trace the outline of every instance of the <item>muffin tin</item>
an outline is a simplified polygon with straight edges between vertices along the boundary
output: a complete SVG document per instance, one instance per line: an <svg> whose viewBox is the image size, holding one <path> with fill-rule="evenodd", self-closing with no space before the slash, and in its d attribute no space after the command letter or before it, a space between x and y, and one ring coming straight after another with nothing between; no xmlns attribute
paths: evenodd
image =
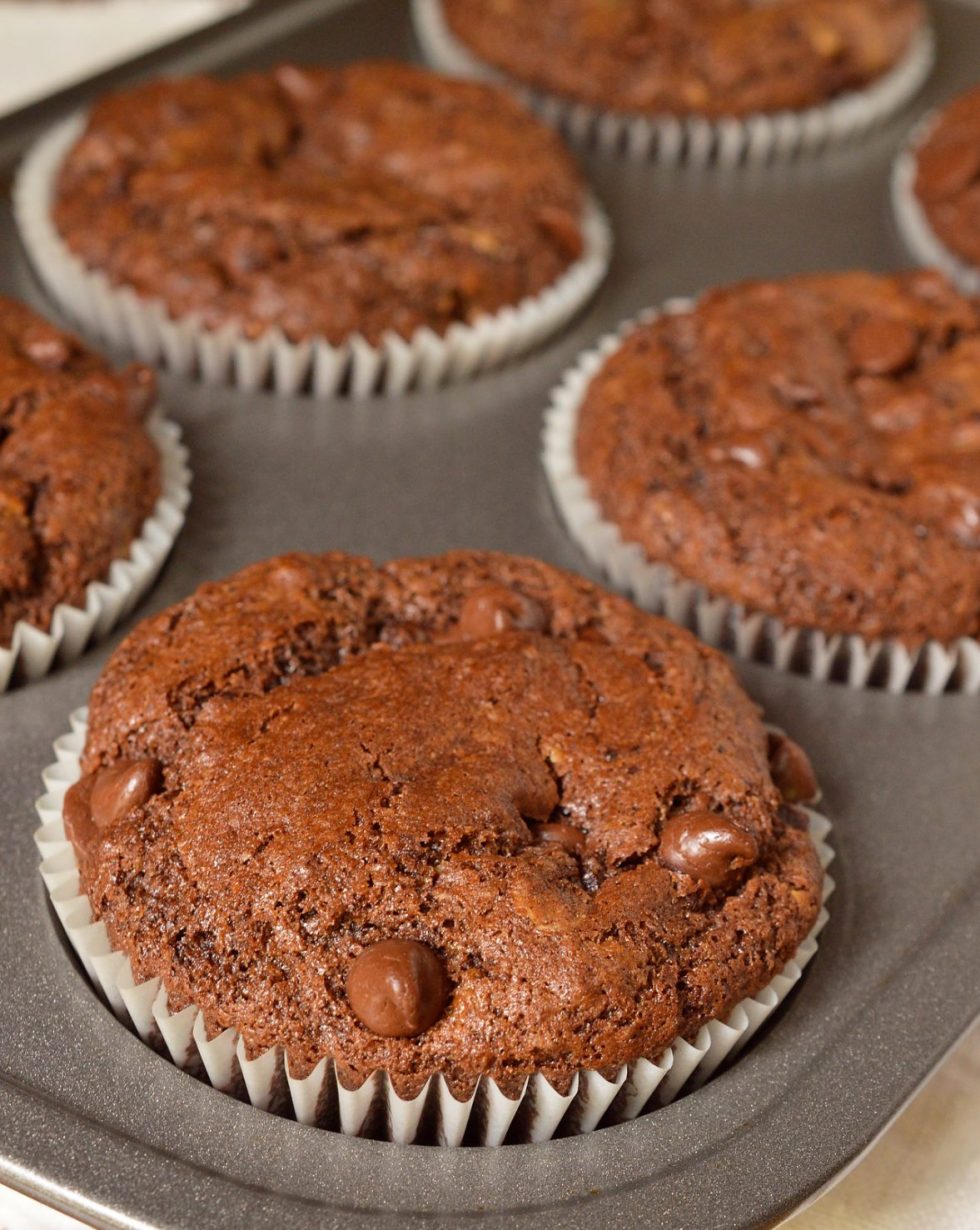
<svg viewBox="0 0 980 1230"><path fill-rule="evenodd" d="M0 814L5 828L0 880L0 1179L99 1226L238 1227L272 1218L280 1228L456 1225L479 1217L488 1226L749 1227L775 1224L832 1180L868 1146L980 1011L980 740L977 698L857 692L744 664L738 668L750 692L812 755L835 827L837 893L818 956L772 1028L732 1068L692 1095L633 1123L572 1139L498 1149L436 1150L348 1139L256 1112L175 1069L118 1024L81 976L46 905L32 837L41 771L72 710L84 701L110 647L102 647L72 666L0 698ZM980 62L980 11L947 1L937 6L938 72L916 104L879 134L834 154L770 168L686 171L590 157L586 168L617 229L612 274L591 307L558 340L493 376L435 393L359 402L277 398L163 378L163 402L183 426L196 480L187 525L142 615L175 601L203 581L284 549L344 548L380 558L464 545L524 552L588 573L590 568L561 528L539 466L539 436L549 390L576 355L624 318L649 304L739 277L858 265L887 270L908 263L889 213L887 169L914 117L972 82ZM368 55L415 56L407 10L388 1L280 0L0 124L0 177L6 198L14 156L42 127L113 82L142 73L259 66L280 60L337 61ZM5 200L0 207L0 288L57 317L25 264Z"/></svg>

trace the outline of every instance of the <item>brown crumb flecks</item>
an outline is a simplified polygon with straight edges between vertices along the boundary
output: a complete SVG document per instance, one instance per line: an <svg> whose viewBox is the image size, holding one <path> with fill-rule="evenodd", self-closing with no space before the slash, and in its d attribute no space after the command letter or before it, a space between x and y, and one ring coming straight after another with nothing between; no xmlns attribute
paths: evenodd
<svg viewBox="0 0 980 1230"><path fill-rule="evenodd" d="M234 323L252 337L277 326L293 341L321 335L335 345L357 333L376 343L388 329L406 337L424 325L442 334L449 326L512 305L552 284L582 253L583 182L557 136L497 87L454 81L402 63L365 62L338 69L290 67L223 80L205 77L148 83L105 98L92 109L85 132L68 155L58 182L53 218L63 238L87 266L145 297L160 298L175 317L196 312L208 328Z"/></svg>
<svg viewBox="0 0 980 1230"><path fill-rule="evenodd" d="M980 634L980 431L976 430L980 379L980 309L933 272L883 276L854 272L747 283L710 292L690 312L664 316L635 330L592 380L580 410L576 449L578 465L604 515L649 556L718 594L796 625L872 638L892 636L912 645Z"/></svg>
<svg viewBox="0 0 980 1230"><path fill-rule="evenodd" d="M160 494L160 456L141 421L154 396L154 376L139 364L117 373L69 333L62 332L19 303L0 297L0 645L9 645L19 619L46 631L56 604L82 604L87 583L104 578L113 560L125 555Z"/></svg>
<svg viewBox="0 0 980 1230"><path fill-rule="evenodd" d="M810 838L787 815L768 770L766 731L724 659L681 630L584 581L535 561L486 553L460 552L381 565L341 554L288 556L253 565L138 626L111 658L93 692L82 782L68 797L84 889L138 978L163 977L172 1009L197 1002L211 1030L237 1027L252 1055L274 1044L286 1047L293 1073L307 1072L324 1055L334 1056L347 1084L383 1067L405 1097L435 1071L444 1071L458 1094L487 1072L513 1093L530 1071L542 1070L560 1086L580 1067L609 1070L639 1056L652 1056L766 984L796 950L820 910L821 871ZM352 964L363 951L386 940L413 941L436 955L450 987L437 1021L413 1038L378 1036L352 1013L346 990ZM672 816L713 808L744 832L741 854L721 889L669 868L657 857L660 828ZM161 763L159 793L103 829L84 823L90 782L120 759ZM459 618L470 594L503 587L541 615L537 626L460 636ZM541 839L537 828L550 822L578 830L575 842Z"/></svg>
<svg viewBox="0 0 980 1230"><path fill-rule="evenodd" d="M901 60L927 19L921 0L781 0L776 4L745 0L528 0L441 0L451 31L478 56L515 79L545 91L604 108L644 114L719 117L802 110L872 84Z"/></svg>

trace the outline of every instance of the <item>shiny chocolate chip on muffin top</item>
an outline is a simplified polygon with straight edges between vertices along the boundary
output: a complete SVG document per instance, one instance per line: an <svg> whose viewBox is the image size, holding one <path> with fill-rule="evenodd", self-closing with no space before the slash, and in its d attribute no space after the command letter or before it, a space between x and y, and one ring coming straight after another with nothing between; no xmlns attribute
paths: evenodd
<svg viewBox="0 0 980 1230"><path fill-rule="evenodd" d="M138 980L161 977L172 1012L191 1002L201 1007L209 1031L237 1028L250 1054L281 1046L295 1076L330 1056L348 1086L383 1068L401 1096L413 1096L435 1071L462 1097L486 1074L513 1097L533 1071L565 1088L577 1069L615 1070L638 1056L655 1057L772 980L811 930L820 908L822 873L799 802L816 790L804 756L785 736L769 736L725 660L682 630L571 574L526 558L464 551L385 564L340 554L286 556L251 566L138 626L110 659L92 694L81 778L65 798L65 824L78 856L83 888Z"/></svg>

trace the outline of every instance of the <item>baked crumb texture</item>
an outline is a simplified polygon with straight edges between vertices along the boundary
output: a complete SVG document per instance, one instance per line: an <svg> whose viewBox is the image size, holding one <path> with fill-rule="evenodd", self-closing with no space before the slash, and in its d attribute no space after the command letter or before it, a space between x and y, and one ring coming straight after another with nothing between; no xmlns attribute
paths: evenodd
<svg viewBox="0 0 980 1230"><path fill-rule="evenodd" d="M757 114L803 110L875 83L901 60L927 22L920 0L783 0L778 4L761 4L754 0L636 0L612 4L596 0L439 0L451 34L483 61L521 83L564 98L617 111L656 116L743 118Z"/></svg>
<svg viewBox="0 0 980 1230"><path fill-rule="evenodd" d="M155 397L154 374L140 364L116 372L101 358L21 304L0 297L0 646L9 646L18 620L46 631L57 604L84 605L86 585L105 577L113 560L126 555L161 492L160 456L143 423Z"/></svg>
<svg viewBox="0 0 980 1230"><path fill-rule="evenodd" d="M725 660L684 631L583 580L532 560L486 553L459 552L381 565L347 555L290 555L251 566L138 626L113 655L92 693L81 780L67 795L64 821L79 858L82 887L139 981L162 977L172 1013L190 1002L202 1008L209 1035L233 1026L251 1056L282 1046L296 1078L331 1056L347 1088L384 1069L400 1097L413 1097L436 1071L464 1098L484 1074L515 1098L529 1073L543 1073L560 1090L580 1068L612 1073L636 1057L654 1057L765 986L793 955L819 916L823 875L798 801L815 795L812 769L798 748L768 734Z"/></svg>
<svg viewBox="0 0 980 1230"><path fill-rule="evenodd" d="M406 339L424 326L441 335L452 325L514 305L553 284L583 253L582 220L586 202L582 179L558 137L498 87L452 80L406 64L362 61L339 69L284 67L225 80L202 76L150 82L104 98L94 106L58 177L52 217L62 238L84 265L145 298L161 300L172 317L195 316L209 331L232 325L251 340L277 328L293 343L320 337L336 346L357 335L376 345L388 331Z"/></svg>
<svg viewBox="0 0 980 1230"><path fill-rule="evenodd" d="M575 461L604 517L660 564L734 602L776 617L791 626L897 640L910 647L980 635L980 309L932 272L882 276L853 272L741 284L709 293L688 311L664 315L632 331L590 382L579 410Z"/></svg>

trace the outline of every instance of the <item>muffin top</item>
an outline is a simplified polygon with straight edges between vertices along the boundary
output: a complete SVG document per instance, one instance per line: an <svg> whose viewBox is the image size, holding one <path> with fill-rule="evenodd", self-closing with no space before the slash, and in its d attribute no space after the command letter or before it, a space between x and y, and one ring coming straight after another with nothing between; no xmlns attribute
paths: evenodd
<svg viewBox="0 0 980 1230"><path fill-rule="evenodd" d="M892 636L911 644L980 634L980 308L931 271L885 277L855 272L752 282L710 292L689 311L663 316L635 329L591 381L580 409L576 443L577 464L604 516L649 555L718 594L792 624L872 638Z"/></svg>
<svg viewBox="0 0 980 1230"><path fill-rule="evenodd" d="M58 603L83 604L86 584L105 577L113 560L125 556L160 494L160 458L142 423L155 395L153 374L138 364L115 374L102 359L16 301L0 298L0 645L9 645L19 619L45 630Z"/></svg>
<svg viewBox="0 0 980 1230"><path fill-rule="evenodd" d="M967 262L980 267L980 86L958 97L941 112L916 152L915 192L925 211L934 232L953 252Z"/></svg>
<svg viewBox="0 0 980 1230"><path fill-rule="evenodd" d="M440 0L451 31L483 61L536 88L602 107L636 113L724 117L809 108L872 83L895 65L909 49L913 36L924 27L925 13L920 0L660 0L496 0Z"/></svg>
<svg viewBox="0 0 980 1230"><path fill-rule="evenodd" d="M584 193L579 174L557 137L499 88L456 81L404 64L366 61L338 69L290 67L223 80L203 76L145 84L105 98L96 105L59 175L53 218L65 242L85 264L143 296L162 299L172 316L196 312L209 328L234 323L252 337L276 325L293 341L321 335L334 345L357 333L375 343L388 329L405 337L424 325L438 332L532 296L557 279L581 254Z"/></svg>
<svg viewBox="0 0 980 1230"><path fill-rule="evenodd" d="M172 1012L191 1001L202 1008L209 1031L238 1028L251 1055L281 1044L296 1076L330 1055L349 1086L384 1068L401 1096L411 1096L438 1070L461 1097L487 1072L514 1096L529 1072L542 1070L561 1087L579 1067L607 1070L661 1050L769 982L810 930L820 907L821 873L803 813L789 802L814 795L813 773L795 744L770 738L724 659L682 631L585 581L535 561L502 555L459 552L384 565L340 554L286 556L251 566L138 626L112 657L93 692L82 778L65 800L66 828L79 856L83 886L116 947L130 955L137 978L163 977Z"/></svg>

